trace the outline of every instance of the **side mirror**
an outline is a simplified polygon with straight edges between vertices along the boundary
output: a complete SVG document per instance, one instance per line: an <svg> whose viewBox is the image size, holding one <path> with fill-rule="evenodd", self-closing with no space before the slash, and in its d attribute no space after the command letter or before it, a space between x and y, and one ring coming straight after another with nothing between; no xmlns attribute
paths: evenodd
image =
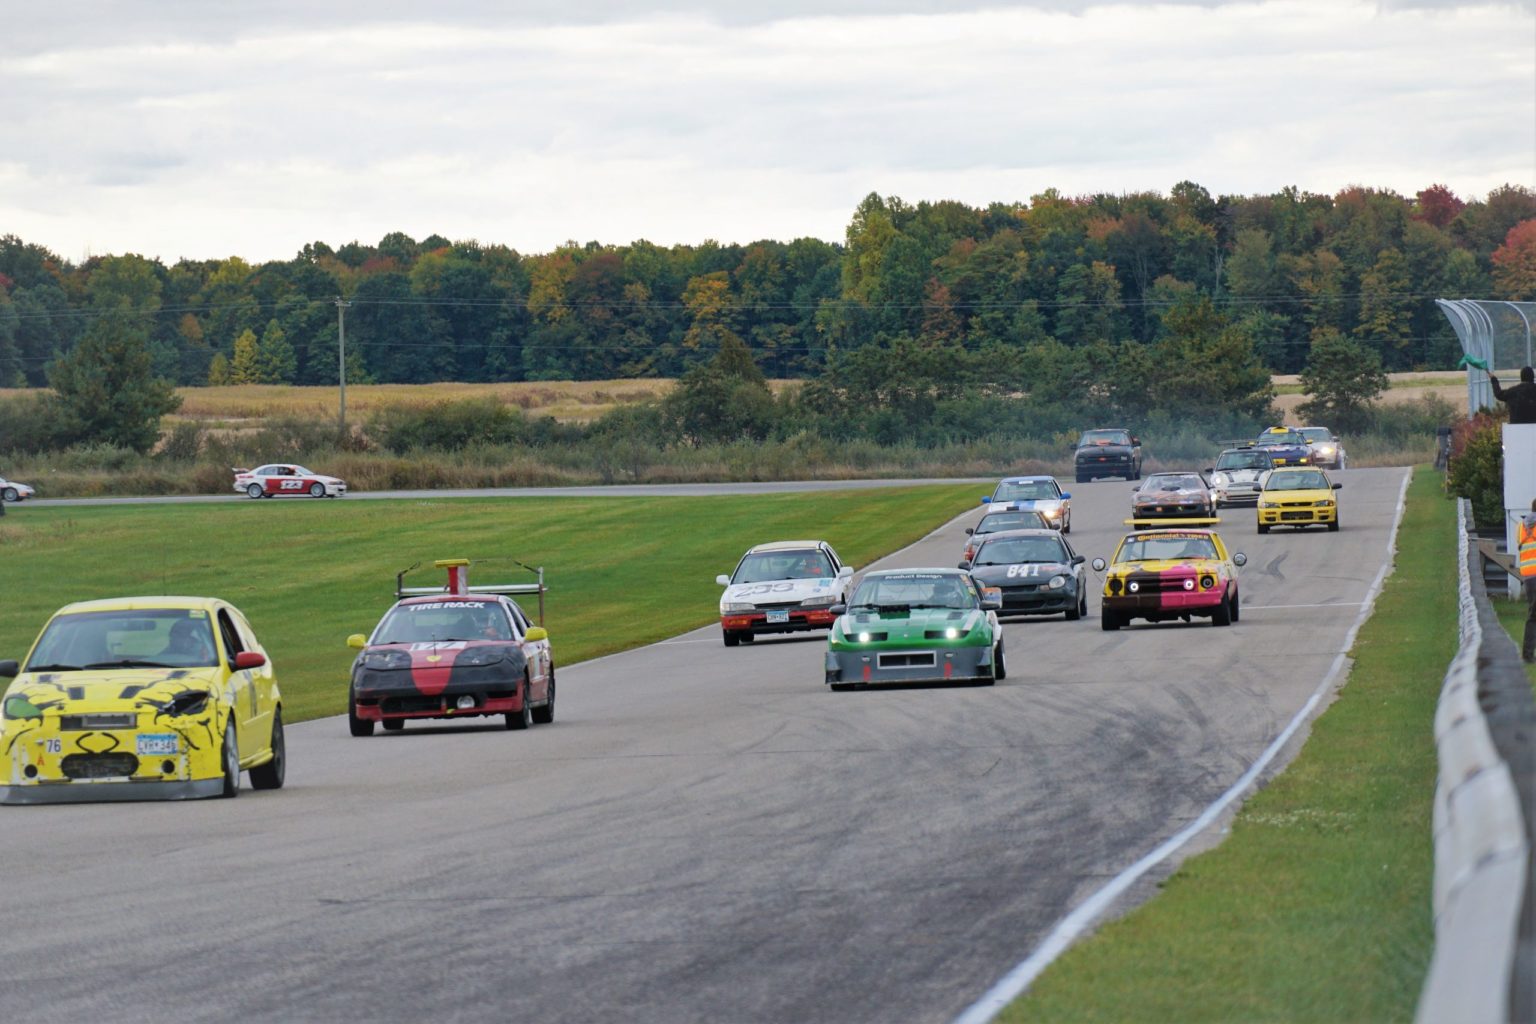
<svg viewBox="0 0 1536 1024"><path fill-rule="evenodd" d="M1342 483L1336 482L1332 484L1332 490L1338 490L1342 488Z"/></svg>
<svg viewBox="0 0 1536 1024"><path fill-rule="evenodd" d="M259 668L267 664L267 659L264 654L254 651L242 651L235 656L234 667L236 671L246 670Z"/></svg>
<svg viewBox="0 0 1536 1024"><path fill-rule="evenodd" d="M348 636L346 643L348 647L356 649L364 649L367 645L367 639L365 635L359 633Z"/></svg>
<svg viewBox="0 0 1536 1024"><path fill-rule="evenodd" d="M15 678L19 673L19 663L15 660L5 660L0 662L0 678Z"/></svg>
<svg viewBox="0 0 1536 1024"><path fill-rule="evenodd" d="M834 615L841 616L847 612L847 607L846 603L836 603L828 607L828 612Z"/></svg>
<svg viewBox="0 0 1536 1024"><path fill-rule="evenodd" d="M1246 554L1239 552L1232 556L1232 560L1235 565L1242 568L1247 562Z"/></svg>
<svg viewBox="0 0 1536 1024"><path fill-rule="evenodd" d="M845 565L838 570L837 577L841 579L850 578L854 575L854 569L850 566Z"/></svg>
<svg viewBox="0 0 1536 1024"><path fill-rule="evenodd" d="M981 609L995 611L1002 609L1002 596L1000 588L990 587L984 587L981 591Z"/></svg>
<svg viewBox="0 0 1536 1024"><path fill-rule="evenodd" d="M966 528L964 531L966 535L973 535L975 531L974 532L974 528Z"/></svg>
<svg viewBox="0 0 1536 1024"><path fill-rule="evenodd" d="M992 500L991 495L981 497L981 504L990 504Z"/></svg>
<svg viewBox="0 0 1536 1024"><path fill-rule="evenodd" d="M1070 564L1076 566L1084 563L1086 559L1086 556L1079 554L1072 556Z"/></svg>
<svg viewBox="0 0 1536 1024"><path fill-rule="evenodd" d="M721 574L715 578L715 582L719 585L724 586L729 586L731 581L729 575Z"/></svg>
<svg viewBox="0 0 1536 1024"><path fill-rule="evenodd" d="M1071 494L1068 492L1063 492L1060 496L1061 500L1068 500L1071 498Z"/></svg>
<svg viewBox="0 0 1536 1024"><path fill-rule="evenodd" d="M969 570L972 566L972 562L969 560L962 560L957 564L957 568L964 570Z"/></svg>
<svg viewBox="0 0 1536 1024"><path fill-rule="evenodd" d="M523 639L527 642L534 642L547 641L549 634L545 628L538 626L533 626L527 630Z"/></svg>
<svg viewBox="0 0 1536 1024"><path fill-rule="evenodd" d="M1208 467L1204 469L1203 468L1202 473L1208 476L1214 473L1215 471L1213 467Z"/></svg>
<svg viewBox="0 0 1536 1024"><path fill-rule="evenodd" d="M1107 564L1103 558L1095 558L1091 563L1092 569L1096 572L1101 572L1105 571Z"/></svg>

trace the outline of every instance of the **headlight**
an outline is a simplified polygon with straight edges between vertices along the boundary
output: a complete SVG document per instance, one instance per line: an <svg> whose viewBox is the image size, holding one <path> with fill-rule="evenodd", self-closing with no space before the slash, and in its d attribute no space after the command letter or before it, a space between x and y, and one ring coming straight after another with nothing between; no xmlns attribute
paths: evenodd
<svg viewBox="0 0 1536 1024"><path fill-rule="evenodd" d="M824 596L813 597L802 601L802 607L827 607L837 602L837 595L826 595Z"/></svg>
<svg viewBox="0 0 1536 1024"><path fill-rule="evenodd" d="M721 607L723 613L749 613L756 610L756 606L748 602L724 602Z"/></svg>
<svg viewBox="0 0 1536 1024"><path fill-rule="evenodd" d="M502 645L468 648L461 652L455 662L455 666L475 667L493 664L504 659L508 649Z"/></svg>
<svg viewBox="0 0 1536 1024"><path fill-rule="evenodd" d="M1139 591L1140 587L1139 582L1135 581L1130 581L1127 586L1127 590L1131 593L1135 593Z"/></svg>
<svg viewBox="0 0 1536 1024"><path fill-rule="evenodd" d="M1331 499L1323 499L1317 501L1314 503L1316 507L1332 507L1335 502Z"/></svg>
<svg viewBox="0 0 1536 1024"><path fill-rule="evenodd" d="M177 694L154 706L165 715L182 716L199 714L205 711L210 694L205 690L188 690Z"/></svg>
<svg viewBox="0 0 1536 1024"><path fill-rule="evenodd" d="M868 643L872 640L870 632L864 631L856 634L855 639L860 643Z"/></svg>
<svg viewBox="0 0 1536 1024"><path fill-rule="evenodd" d="M1219 486L1225 486L1230 482L1226 474L1222 473L1216 473L1211 477L1214 483Z"/></svg>
<svg viewBox="0 0 1536 1024"><path fill-rule="evenodd" d="M397 670L409 668L411 663L410 657L406 652L392 649L366 651L362 656L362 666L367 669L374 670Z"/></svg>
<svg viewBox="0 0 1536 1024"><path fill-rule="evenodd" d="M1056 575L1051 578L1047 585L1048 589L1061 589L1065 587L1068 579L1063 575Z"/></svg>
<svg viewBox="0 0 1536 1024"><path fill-rule="evenodd" d="M944 632L945 639L956 639L960 637L961 631L955 627L947 627Z"/></svg>
<svg viewBox="0 0 1536 1024"><path fill-rule="evenodd" d="M1055 507L1053 508L1047 508L1039 509L1042 515L1048 518L1058 518L1062 513L1062 507Z"/></svg>
<svg viewBox="0 0 1536 1024"><path fill-rule="evenodd" d="M1278 503L1273 501L1260 500L1258 503L1258 508L1274 508L1278 507Z"/></svg>
<svg viewBox="0 0 1536 1024"><path fill-rule="evenodd" d="M1192 578L1188 578L1183 581L1182 586L1186 591L1193 590L1196 582Z"/></svg>

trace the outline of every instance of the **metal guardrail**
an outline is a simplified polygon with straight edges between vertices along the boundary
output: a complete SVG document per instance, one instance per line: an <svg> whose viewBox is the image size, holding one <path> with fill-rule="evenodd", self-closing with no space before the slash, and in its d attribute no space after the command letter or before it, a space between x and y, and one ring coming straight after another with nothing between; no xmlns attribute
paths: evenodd
<svg viewBox="0 0 1536 1024"><path fill-rule="evenodd" d="M1501 628L1483 585L1480 554L1469 542L1470 504L1458 501L1458 578L1460 646L1445 676L1434 722L1440 765L1433 814L1435 949L1416 1014L1417 1024L1492 1024L1536 1020L1536 886L1532 870L1533 826L1528 811L1536 808L1536 701L1514 644Z"/></svg>

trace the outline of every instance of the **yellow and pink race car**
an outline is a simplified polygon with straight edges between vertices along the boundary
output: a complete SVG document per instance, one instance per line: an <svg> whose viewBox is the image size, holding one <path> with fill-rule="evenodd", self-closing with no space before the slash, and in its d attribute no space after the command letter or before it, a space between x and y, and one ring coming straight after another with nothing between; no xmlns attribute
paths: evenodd
<svg viewBox="0 0 1536 1024"><path fill-rule="evenodd" d="M1244 553L1230 554L1222 539L1214 531L1197 529L1156 529L1125 535L1109 564L1097 557L1091 564L1095 572L1106 572L1102 594L1101 627L1107 631L1117 630L1136 617L1154 622L1181 620L1187 623L1195 617L1210 618L1214 625L1227 626L1239 619L1238 569L1247 563Z"/></svg>

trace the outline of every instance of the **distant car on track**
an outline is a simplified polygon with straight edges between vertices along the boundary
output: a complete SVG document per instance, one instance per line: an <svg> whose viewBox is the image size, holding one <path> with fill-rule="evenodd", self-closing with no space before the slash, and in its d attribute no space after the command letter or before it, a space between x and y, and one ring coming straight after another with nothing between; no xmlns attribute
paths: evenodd
<svg viewBox="0 0 1536 1024"><path fill-rule="evenodd" d="M1040 512L1030 509L1002 509L984 515L975 527L966 529L967 539L961 558L966 561L974 557L976 547L986 535L1002 530L1049 528L1050 524Z"/></svg>
<svg viewBox="0 0 1536 1024"><path fill-rule="evenodd" d="M1132 494L1132 521L1137 529L1152 525L1161 525L1167 520L1197 520L1208 526L1216 517L1216 501L1205 479L1199 473L1187 472L1163 472L1149 475Z"/></svg>
<svg viewBox="0 0 1536 1024"><path fill-rule="evenodd" d="M754 546L743 555L732 575L717 575L716 583L726 588L719 602L723 644L730 648L759 636L829 628L835 619L831 606L845 602L853 569L843 564L828 542L817 540L771 542Z"/></svg>
<svg viewBox="0 0 1536 1024"><path fill-rule="evenodd" d="M281 788L286 768L281 696L270 662L244 615L226 601L205 597L154 596L99 600L66 605L49 620L24 662L0 661L0 677L12 679L0 704L0 746L6 768L0 802L12 804L237 796L242 770L256 789Z"/></svg>
<svg viewBox="0 0 1536 1024"><path fill-rule="evenodd" d="M1221 538L1214 531L1170 528L1127 535L1120 542L1110 564L1098 557L1091 562L1095 572L1106 572L1102 600L1102 629L1116 631L1136 617L1156 622L1180 619L1188 623L1192 617L1209 617L1215 626L1226 626L1239 620L1238 569L1247 563L1244 553L1230 554Z"/></svg>
<svg viewBox="0 0 1536 1024"><path fill-rule="evenodd" d="M35 496L35 488L25 484L0 477L0 500L8 502L18 502L26 500Z"/></svg>
<svg viewBox="0 0 1536 1024"><path fill-rule="evenodd" d="M998 483L991 496L982 497L982 503L990 506L989 511L1008 510L1032 510L1040 513L1050 527L1067 532L1071 530L1071 494L1063 491L1054 477L1046 475L1006 477Z"/></svg>
<svg viewBox="0 0 1536 1024"><path fill-rule="evenodd" d="M1347 454L1342 442L1327 427L1317 426L1298 427L1296 431L1307 439L1313 450L1312 464L1336 470L1344 470L1347 466Z"/></svg>
<svg viewBox="0 0 1536 1024"><path fill-rule="evenodd" d="M1295 430L1288 427L1277 426L1269 428L1256 437L1252 443L1253 447L1264 451L1271 458L1273 466L1309 465L1313 455L1312 448L1306 437Z"/></svg>
<svg viewBox="0 0 1536 1024"><path fill-rule="evenodd" d="M1061 532L1045 529L1024 529L995 532L982 537L974 559L960 562L959 568L969 571L981 587L998 589L1002 598L997 615L1064 613L1067 620L1074 621L1083 617L1087 610L1087 588L1083 564L1087 559L1074 551Z"/></svg>
<svg viewBox="0 0 1536 1024"><path fill-rule="evenodd" d="M1341 528L1337 497L1334 492L1342 488L1343 484L1331 482L1323 470L1310 467L1276 468L1268 475L1257 504L1257 532L1262 535L1275 526L1305 527L1312 525L1325 525L1329 531L1336 532Z"/></svg>
<svg viewBox="0 0 1536 1024"><path fill-rule="evenodd" d="M235 468L234 490L254 498L285 496L318 498L343 496L347 490L347 484L338 478L322 475L296 464L269 464L253 469Z"/></svg>
<svg viewBox="0 0 1536 1024"><path fill-rule="evenodd" d="M402 581L409 569L397 575L397 602L383 617L370 636L353 634L347 644L360 651L352 666L348 713L351 736L367 737L378 722L388 731L399 731L408 720L468 718L503 715L507 729L522 730L535 723L546 724L554 720L556 688L554 662L547 631L532 622L509 594L538 592L542 608L543 576L535 583L468 586L469 559L448 559L433 564L450 572L448 586L405 588Z"/></svg>
<svg viewBox="0 0 1536 1024"><path fill-rule="evenodd" d="M1237 447L1221 452L1214 466L1205 470L1217 506L1256 504L1263 479L1273 467L1273 461L1267 452L1249 447Z"/></svg>
<svg viewBox="0 0 1536 1024"><path fill-rule="evenodd" d="M1084 483L1103 476L1118 476L1130 480L1140 479L1143 461L1141 443L1129 430L1118 428L1095 428L1083 432L1074 448L1074 469L1077 483Z"/></svg>
<svg viewBox="0 0 1536 1024"><path fill-rule="evenodd" d="M940 569L870 571L862 579L847 606L837 605L839 614L830 633L825 663L826 683L834 690L846 690L875 683L961 683L987 685L1006 677L1003 638L995 613L1001 601L995 591L984 591L968 572Z"/></svg>

